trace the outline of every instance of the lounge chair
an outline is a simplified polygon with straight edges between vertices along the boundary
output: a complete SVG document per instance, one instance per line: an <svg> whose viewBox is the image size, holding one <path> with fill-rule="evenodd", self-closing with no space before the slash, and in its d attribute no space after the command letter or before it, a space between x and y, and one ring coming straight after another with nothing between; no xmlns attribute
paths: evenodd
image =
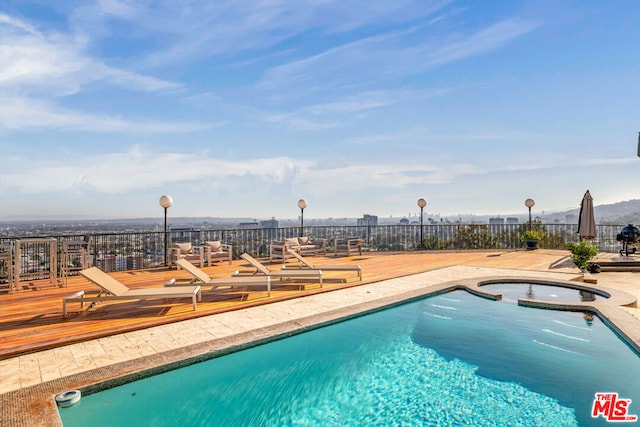
<svg viewBox="0 0 640 427"><path fill-rule="evenodd" d="M233 249L232 245L222 243L221 241L205 241L203 247L204 254L203 252L204 259L209 267L213 265L213 262L227 261L230 266L232 263L232 259Z"/></svg>
<svg viewBox="0 0 640 427"><path fill-rule="evenodd" d="M202 268L205 264L205 249L201 246L194 246L189 242L184 243L174 243L173 247L170 252L171 257L171 261L170 265L176 264L176 261L180 259L187 259L193 263L197 263Z"/></svg>
<svg viewBox="0 0 640 427"><path fill-rule="evenodd" d="M334 242L335 253L336 257L339 253L344 252L348 256L356 252L360 255L362 255L362 239L353 237L349 237L347 238L335 239Z"/></svg>
<svg viewBox="0 0 640 427"><path fill-rule="evenodd" d="M211 286L211 289L216 289L219 287L241 287L260 286L265 287L269 297L271 290L271 281L269 276L253 277L239 277L217 278L211 278L208 274L184 258L176 261L176 264L191 275L192 279L173 279L165 283L165 287L170 287L180 285L182 280L188 280L190 284L197 284L201 286Z"/></svg>
<svg viewBox="0 0 640 427"><path fill-rule="evenodd" d="M256 275L260 274L274 278L278 278L282 279L286 278L295 279L318 279L322 288L323 284L322 271L318 269L300 270L271 270L266 266L245 252L241 257L241 258L248 262L254 268L250 270L239 270L234 272L232 276L239 276L246 274Z"/></svg>
<svg viewBox="0 0 640 427"><path fill-rule="evenodd" d="M81 271L78 273L102 289L98 291L80 291L70 296L63 299L63 317L66 317L68 303L79 302L84 309L84 302L89 302L94 303L102 301L119 300L141 300L159 298L171 298L188 297L192 299L193 310L196 310L197 301L201 301L201 291L200 286L185 286L170 288L157 288L131 289L95 266Z"/></svg>
<svg viewBox="0 0 640 427"><path fill-rule="evenodd" d="M359 280L362 280L362 267L359 265L313 265L309 263L306 259L301 256L294 250L289 250L289 254L295 258L299 261L299 265L285 265L281 267L282 270L297 269L318 269L324 271L353 271L357 272Z"/></svg>

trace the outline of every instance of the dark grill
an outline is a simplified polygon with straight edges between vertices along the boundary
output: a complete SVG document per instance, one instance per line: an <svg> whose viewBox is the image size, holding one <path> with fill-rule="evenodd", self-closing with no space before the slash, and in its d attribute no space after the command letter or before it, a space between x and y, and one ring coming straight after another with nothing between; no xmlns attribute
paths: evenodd
<svg viewBox="0 0 640 427"><path fill-rule="evenodd" d="M619 253L623 254L623 253L627 256L631 253L636 253L636 246L631 247L630 245L635 245L638 241L640 237L640 229L631 224L629 224L622 228L620 232L616 237L617 240L621 242L622 246Z"/></svg>

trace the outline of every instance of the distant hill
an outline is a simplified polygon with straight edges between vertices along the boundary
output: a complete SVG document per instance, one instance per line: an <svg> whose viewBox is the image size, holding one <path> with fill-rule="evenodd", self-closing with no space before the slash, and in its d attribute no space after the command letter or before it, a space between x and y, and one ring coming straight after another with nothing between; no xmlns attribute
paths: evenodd
<svg viewBox="0 0 640 427"><path fill-rule="evenodd" d="M146 218L96 219L91 220L87 219L63 220L59 219L21 220L0 220L0 225L6 226L12 224L20 227L35 226L48 229L67 229L71 230L79 228L90 230L125 230L160 229L163 224L163 218L156 217ZM611 204L599 205L594 206L594 212L597 224L625 225L630 223L640 226L640 198ZM258 219L246 217L168 217L168 223L171 228L189 227L200 228L234 228L243 223L256 223ZM491 217L497 217L501 215L482 215L464 214L442 217L425 212L425 223L447 223L459 221L466 223L488 223ZM576 222L579 212L579 207L565 211L534 213L536 218L547 224L556 222L565 223L569 215L574 217L569 219ZM356 225L357 218L305 218L305 225L311 226L326 225ZM299 222L298 218L278 218L279 226L284 227L298 226ZM379 217L379 225L398 224L403 217ZM526 211L520 214L509 215L517 218L522 222L526 221L528 217ZM409 218L412 223L418 223L418 216Z"/></svg>
<svg viewBox="0 0 640 427"><path fill-rule="evenodd" d="M640 199L631 199L633 200L624 201L611 204L599 205L594 206L594 215L598 224L604 224L621 225L630 224L640 224ZM544 215L544 222L549 222L549 220L557 220L563 222L567 215L579 215L579 208Z"/></svg>

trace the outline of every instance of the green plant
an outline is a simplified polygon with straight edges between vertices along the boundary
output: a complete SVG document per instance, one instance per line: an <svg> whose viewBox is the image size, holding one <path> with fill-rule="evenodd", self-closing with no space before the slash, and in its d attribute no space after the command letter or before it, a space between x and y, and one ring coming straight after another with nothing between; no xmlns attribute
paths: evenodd
<svg viewBox="0 0 640 427"><path fill-rule="evenodd" d="M487 225L470 224L472 225L465 225L457 227L453 237L453 244L455 249L476 249L497 248L499 247L497 239L491 235Z"/></svg>
<svg viewBox="0 0 640 427"><path fill-rule="evenodd" d="M534 240L538 241L542 239L543 237L542 233L536 230L527 230L522 234L520 238L520 242L523 243L527 241L528 240Z"/></svg>
<svg viewBox="0 0 640 427"><path fill-rule="evenodd" d="M576 266L582 270L587 269L591 260L597 255L598 251L597 247L591 243L587 241L583 240L578 243L568 243L567 248L571 253L572 260Z"/></svg>

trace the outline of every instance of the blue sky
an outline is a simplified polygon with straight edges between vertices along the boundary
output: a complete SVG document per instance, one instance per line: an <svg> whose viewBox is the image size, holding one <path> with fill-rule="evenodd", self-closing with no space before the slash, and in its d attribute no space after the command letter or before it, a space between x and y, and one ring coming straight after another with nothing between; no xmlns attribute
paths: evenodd
<svg viewBox="0 0 640 427"><path fill-rule="evenodd" d="M562 1L292 0L204 1L140 0L62 1L4 0L0 6L0 198L0 219L162 217L158 200L163 193L173 196L172 216L296 218L298 198L307 199L306 218L403 215L418 213L416 199L427 198L426 212L436 215L481 214L504 215L525 213L524 199L535 199L534 212L576 208L588 188L596 205L639 198L640 161L635 152L640 125L640 66L638 24L640 1Z"/></svg>

